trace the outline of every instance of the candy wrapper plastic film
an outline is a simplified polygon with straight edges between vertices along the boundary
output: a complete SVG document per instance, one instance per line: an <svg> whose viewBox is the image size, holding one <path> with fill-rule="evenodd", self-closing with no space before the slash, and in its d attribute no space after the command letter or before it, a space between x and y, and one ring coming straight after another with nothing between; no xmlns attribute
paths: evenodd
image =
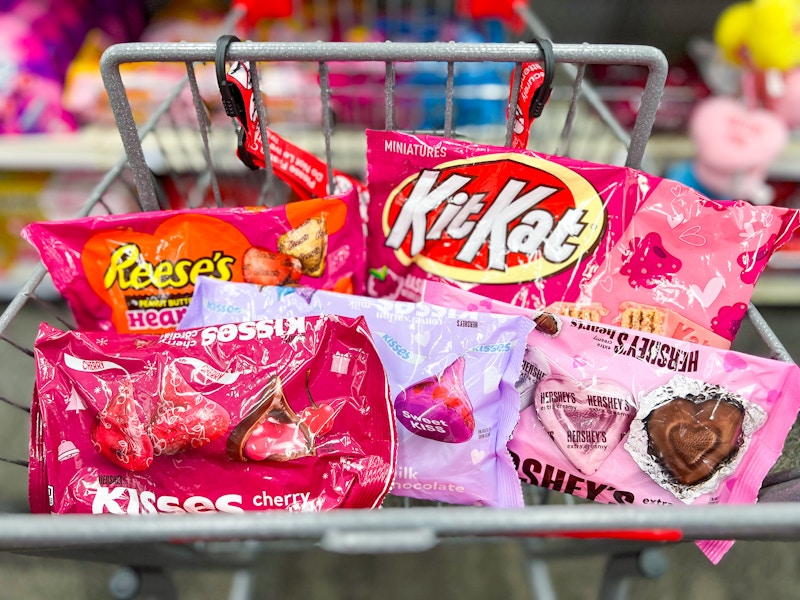
<svg viewBox="0 0 800 600"><path fill-rule="evenodd" d="M203 277L199 279L195 294L179 329L254 319L323 314L362 315L366 320L389 379L398 427L398 468L392 494L451 503L506 507L523 507L522 488L506 445L519 418L519 395L514 386L520 372L526 337L534 323L527 318L444 308L426 303L398 302L303 288L257 286L250 284L226 282Z"/></svg>
<svg viewBox="0 0 800 600"><path fill-rule="evenodd" d="M419 300L424 281L443 279L466 290L509 303L724 348L730 348L757 280L775 250L788 240L800 223L798 210L710 200L686 186L632 169L430 136L388 131L368 131L369 235L367 239L368 295L403 300Z"/></svg>
<svg viewBox="0 0 800 600"><path fill-rule="evenodd" d="M800 369L798 365L584 320L528 312L541 324L528 335L526 354L517 387L521 396L521 417L509 444L522 481L606 504L667 505L755 503L764 478L777 460L800 407ZM487 299L440 282L428 282L422 295L427 301L452 307L520 314L526 309ZM733 542L705 541L698 545L716 563ZM555 318L561 319L561 327L552 326Z"/></svg>
<svg viewBox="0 0 800 600"><path fill-rule="evenodd" d="M339 197L303 200L272 208L229 208L172 210L92 217L67 221L31 223L22 231L23 237L37 248L57 288L68 302L80 329L154 334L174 331L187 307L197 276L208 276L226 280L247 281L263 285L298 284L350 293L363 293L364 238L357 194L352 190Z"/></svg>
<svg viewBox="0 0 800 600"><path fill-rule="evenodd" d="M146 336L123 335L110 332L63 332L43 323L35 344L37 375L33 405L30 456L30 499L33 512L116 514L234 512L266 510L319 511L337 508L372 508L380 505L395 477L397 437L387 378L363 318L301 316Z"/></svg>

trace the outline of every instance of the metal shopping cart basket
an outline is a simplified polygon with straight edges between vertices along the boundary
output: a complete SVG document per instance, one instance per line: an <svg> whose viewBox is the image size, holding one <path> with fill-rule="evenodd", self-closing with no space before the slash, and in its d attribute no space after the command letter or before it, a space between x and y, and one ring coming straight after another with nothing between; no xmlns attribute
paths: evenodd
<svg viewBox="0 0 800 600"><path fill-rule="evenodd" d="M800 530L800 504L785 502L748 506L664 507L658 510L632 506L616 507L558 499L530 487L525 510L503 510L394 503L382 509L290 514L274 512L233 515L193 515L128 518L30 515L19 509L0 514L0 550L144 567L226 566L232 569L257 569L267 554L311 545L342 554L421 552L445 542L481 543L498 539L515 540L524 545L532 564L532 578L540 577L540 559L576 552L640 551L652 542L709 539L796 539ZM216 44L210 43L126 44L111 47L102 58L102 72L126 154L89 195L83 214L104 206L104 193L112 182L131 177L142 211L164 208L164 195L153 173L191 174L197 190L194 202L225 202L219 174L246 175L232 157L236 132L209 126L206 103L197 86L197 69L215 61ZM517 65L543 59L541 47L529 43L278 42L232 42L226 59L263 65L290 62L312 67L320 82L313 101L319 104L320 126L297 126L292 140L315 149L332 168L359 169L364 150L360 129L335 121L335 111L330 82L332 64L366 68L381 74L380 96L385 128L397 129L397 76L407 65L420 62L442 65L445 76L438 91L444 100L440 135L473 137L507 146L512 124L504 122L487 127L463 126L458 122L456 73L459 65L472 63ZM652 47L555 43L552 52L567 88L557 87L546 118L536 125L530 145L544 150L609 162L619 156L628 167L641 166L667 73L666 58ZM185 84L192 92L198 125L192 129L169 122L169 103L181 92L176 90L144 125L135 122L119 66L149 61L183 63L187 69ZM587 65L632 64L649 70L635 125L629 134L616 124L583 76ZM16 371L32 373L32 332L17 327L19 314L31 306L47 307L36 293L47 273L41 265L0 316L0 333L14 356L7 361ZM747 313L764 342L764 353L790 362L789 354L753 305ZM792 500L796 472L774 475L761 500ZM279 186L268 169L261 172L253 202L280 203ZM7 482L23 482L26 447L20 447L18 456L6 458ZM27 430L24 414L30 398L8 399L4 410ZM604 156L580 155L581 134L596 142L585 146L587 152L599 152L598 130L602 129L610 149ZM52 317L69 327L69 317L57 305ZM257 109L267 123L267 109L256 93ZM606 582L606 594L625 572L616 570L616 579ZM512 84L512 102L519 89L519 79ZM258 87L258 70L253 68L254 86ZM559 112L564 122L554 126ZM530 17L523 6L520 15Z"/></svg>

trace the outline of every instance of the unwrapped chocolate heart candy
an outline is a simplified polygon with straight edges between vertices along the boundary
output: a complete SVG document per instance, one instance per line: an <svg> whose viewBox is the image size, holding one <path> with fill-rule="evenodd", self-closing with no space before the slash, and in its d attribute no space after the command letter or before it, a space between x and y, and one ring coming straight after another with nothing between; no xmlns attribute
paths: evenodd
<svg viewBox="0 0 800 600"><path fill-rule="evenodd" d="M538 417L544 428L565 456L578 470L587 475L594 474L627 433L636 411L631 393L621 385L611 380L598 378L585 382L580 382L564 376L555 375L544 378L537 384L534 394L534 406Z"/></svg>
<svg viewBox="0 0 800 600"><path fill-rule="evenodd" d="M698 399L676 398L654 409L644 422L649 439L648 451L654 456L677 483L688 486L694 485L710 478L724 462L730 459L739 449L741 443L744 412L741 406L734 402L723 398Z"/></svg>

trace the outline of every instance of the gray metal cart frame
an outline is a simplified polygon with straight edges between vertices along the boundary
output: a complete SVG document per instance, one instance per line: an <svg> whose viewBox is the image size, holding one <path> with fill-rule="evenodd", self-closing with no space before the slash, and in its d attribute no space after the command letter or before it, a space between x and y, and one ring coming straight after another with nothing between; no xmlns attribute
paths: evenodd
<svg viewBox="0 0 800 600"><path fill-rule="evenodd" d="M521 510L476 509L468 507L391 505L379 510L352 510L310 514L256 513L237 515L164 515L135 518L0 514L0 550L151 567L227 563L233 568L253 566L263 554L311 544L338 553L420 552L446 540L476 542L511 537L525 543L533 560L568 552L612 552L616 545L607 538L628 533L633 541L641 531L666 532L675 540L724 539L791 540L800 538L800 504L792 502L797 474L788 473L762 494L762 500L786 500L765 505L643 508L632 506L609 506L586 503L544 504L535 490L530 490L531 505ZM573 80L562 135L568 139L579 102L587 100L628 148L624 164L636 168L641 165L667 74L666 57L653 47L553 44L554 58ZM535 44L393 43L292 43L236 42L230 45L227 60L260 63L287 61L314 63L318 69L323 120L321 133L329 174L336 165L332 146L337 134L330 117L329 63L334 62L379 62L385 69L386 128L394 128L395 65L406 62L433 61L447 64L445 137L460 132L452 112L455 65L464 62L502 62L519 64L542 59L541 50ZM171 98L140 128L135 122L119 67L130 62L175 62L185 64L198 115L197 135L206 162L208 182L219 202L220 195L205 109L196 83L195 64L214 61L214 43L175 43L171 44L124 44L111 47L104 55L100 66L127 156L105 176L88 199L84 214L101 202L106 188L124 173L131 172L142 210L159 210L160 200L141 140L158 130ZM622 132L583 84L584 69L591 64L626 64L649 69L635 126L629 136ZM6 331L27 302L36 299L36 289L47 274L41 265L0 317L0 335L18 351L31 352L8 336ZM789 354L752 305L747 313L764 341L766 352L779 360L791 361ZM254 94L263 128L268 116L258 93ZM512 124L507 124L496 143L509 143ZM264 189L269 190L272 174L266 169ZM519 92L519 78L512 85L513 96ZM613 593L613 582L602 593ZM637 550L647 546L631 541ZM252 81L258 92L258 76ZM172 543L177 539L193 542Z"/></svg>

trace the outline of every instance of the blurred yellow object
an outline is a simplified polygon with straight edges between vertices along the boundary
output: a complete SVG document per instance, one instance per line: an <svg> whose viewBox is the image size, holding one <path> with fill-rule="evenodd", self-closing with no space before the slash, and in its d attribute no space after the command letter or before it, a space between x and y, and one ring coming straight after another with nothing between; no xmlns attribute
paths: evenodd
<svg viewBox="0 0 800 600"><path fill-rule="evenodd" d="M753 0L748 2L739 2L731 5L720 14L714 29L714 40L721 50L725 58L736 64L741 64L762 70L775 69L786 71L800 64L800 0Z"/></svg>

